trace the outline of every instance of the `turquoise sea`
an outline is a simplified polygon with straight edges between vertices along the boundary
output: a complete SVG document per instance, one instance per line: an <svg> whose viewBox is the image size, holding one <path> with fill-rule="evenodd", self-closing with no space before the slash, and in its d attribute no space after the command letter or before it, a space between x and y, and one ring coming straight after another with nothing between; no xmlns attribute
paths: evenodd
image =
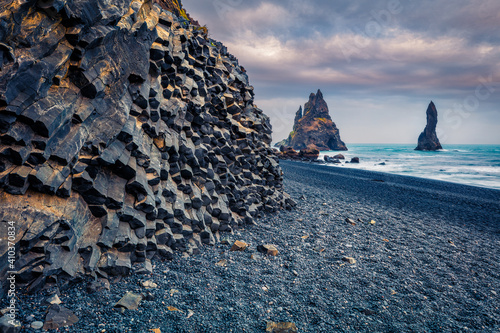
<svg viewBox="0 0 500 333"><path fill-rule="evenodd" d="M404 144L346 144L349 150L345 152L321 151L320 160L324 155L333 156L339 153L344 155L348 161L355 156L360 157L360 164L343 163L332 166L353 168L426 178L496 189L500 189L500 145L443 145L443 150L433 152L419 151L414 150L416 145Z"/></svg>

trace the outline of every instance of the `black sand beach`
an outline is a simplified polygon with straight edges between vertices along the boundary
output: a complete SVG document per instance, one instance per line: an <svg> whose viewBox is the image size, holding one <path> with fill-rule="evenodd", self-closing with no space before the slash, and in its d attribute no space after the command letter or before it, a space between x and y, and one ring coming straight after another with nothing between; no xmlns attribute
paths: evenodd
<svg viewBox="0 0 500 333"><path fill-rule="evenodd" d="M500 332L500 191L429 180L350 169L282 161L286 190L298 204L296 209L262 217L256 224L220 237L229 239L229 243L203 247L200 254L190 257L176 253L174 261L154 262L156 266L152 275L132 275L111 286L111 290L87 295L85 281L60 292L61 304L74 311L80 319L78 323L68 328L68 332L147 332L158 327L163 332L265 332L266 321L294 322L300 332ZM23 295L20 301L20 316L25 326L30 327L25 318L32 314L35 320L43 321L45 314L44 295L33 296ZM150 293L153 300L143 300L137 310L116 311L113 306L128 291ZM257 253L256 246L265 243L275 244L280 252L276 258ZM244 252L230 252L231 245L237 239L251 244ZM151 279L159 287L147 290L140 283ZM355 264L344 261L344 257L354 257ZM215 265L224 259L228 262L225 267ZM27 327L22 332L36 332ZM351 218L355 224L345 222Z"/></svg>

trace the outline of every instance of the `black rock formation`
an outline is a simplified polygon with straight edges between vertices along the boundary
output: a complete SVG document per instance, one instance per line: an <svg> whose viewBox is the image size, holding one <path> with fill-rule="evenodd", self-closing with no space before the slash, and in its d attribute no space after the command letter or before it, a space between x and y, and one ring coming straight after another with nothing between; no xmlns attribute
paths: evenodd
<svg viewBox="0 0 500 333"><path fill-rule="evenodd" d="M296 150L299 150L308 148L322 150L347 150L345 143L341 140L339 131L330 116L327 104L323 98L322 92L319 89L316 94L311 93L309 100L304 107L304 112L302 112L302 107L300 107L296 114L292 131L289 135L287 139L283 140L274 145L277 147L285 146L286 147L291 147Z"/></svg>
<svg viewBox="0 0 500 333"><path fill-rule="evenodd" d="M442 148L442 147L436 134L437 116L437 110L433 102L431 101L428 107L426 112L427 118L427 124L423 132L419 136L418 140L418 144L415 150L419 150L434 151Z"/></svg>
<svg viewBox="0 0 500 333"><path fill-rule="evenodd" d="M207 37L205 30L149 1L113 0L3 1L0 10L0 209L0 280L5 281L6 271L17 271L17 287L35 291L49 281L61 283L86 274L98 277L127 274L131 269L150 273L152 257L171 258L173 249L194 253L201 244L214 244L218 231L230 231L236 226L251 222L264 211L271 212L294 204L282 190L282 171L271 147L271 128L268 117L253 104L253 89L244 70L222 44ZM8 244L13 244L15 257L10 260Z"/></svg>

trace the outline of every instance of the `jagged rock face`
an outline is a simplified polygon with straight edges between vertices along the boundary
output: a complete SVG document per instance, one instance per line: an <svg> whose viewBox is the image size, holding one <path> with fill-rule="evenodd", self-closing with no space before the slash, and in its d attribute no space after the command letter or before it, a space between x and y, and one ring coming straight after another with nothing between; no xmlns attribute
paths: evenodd
<svg viewBox="0 0 500 333"><path fill-rule="evenodd" d="M203 30L191 25L149 1L107 0L57 1L3 1L0 17L0 237L0 280L5 281L5 271L18 270L17 282L34 291L48 281L65 280L84 274L112 275L128 273L132 269L151 271L151 257L170 258L174 249L194 253L200 244L214 244L215 234L252 221L262 211L274 211L294 204L282 191L282 172L271 147L271 128L268 117L253 105L253 90L244 71L221 43L208 39ZM7 237L17 246L15 267L8 267ZM15 232L8 233L10 225L15 225Z"/></svg>
<svg viewBox="0 0 500 333"><path fill-rule="evenodd" d="M297 110L296 115L294 121L293 131L295 131L297 128L298 124L300 120L303 116L303 113L302 106L300 106L298 112Z"/></svg>
<svg viewBox="0 0 500 333"><path fill-rule="evenodd" d="M293 129L288 138L276 144L275 146L291 146L294 150L299 150L307 148L322 150L347 150L345 143L341 140L339 132L335 124L330 117L328 107L323 97L322 93L319 89L316 94L311 93L309 100L304 106L304 110L302 113L302 107L297 111L294 123Z"/></svg>
<svg viewBox="0 0 500 333"><path fill-rule="evenodd" d="M428 107L426 112L427 118L427 124L423 132L419 136L418 140L418 144L415 150L419 150L434 151L442 148L436 133L437 117L437 110L433 102L431 101Z"/></svg>

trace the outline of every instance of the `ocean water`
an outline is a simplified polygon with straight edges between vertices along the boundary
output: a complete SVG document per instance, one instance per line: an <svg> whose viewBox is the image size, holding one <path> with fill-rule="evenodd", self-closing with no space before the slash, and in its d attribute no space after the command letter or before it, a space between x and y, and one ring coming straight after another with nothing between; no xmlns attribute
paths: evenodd
<svg viewBox="0 0 500 333"><path fill-rule="evenodd" d="M348 161L355 156L360 157L360 164L344 163L331 166L335 167L343 167L360 169L426 178L496 189L500 189L500 145L444 145L443 150L431 152L413 150L417 145L401 144L347 144L349 150L345 152L329 151L321 151L320 160L324 155L333 156L339 153L344 155Z"/></svg>

